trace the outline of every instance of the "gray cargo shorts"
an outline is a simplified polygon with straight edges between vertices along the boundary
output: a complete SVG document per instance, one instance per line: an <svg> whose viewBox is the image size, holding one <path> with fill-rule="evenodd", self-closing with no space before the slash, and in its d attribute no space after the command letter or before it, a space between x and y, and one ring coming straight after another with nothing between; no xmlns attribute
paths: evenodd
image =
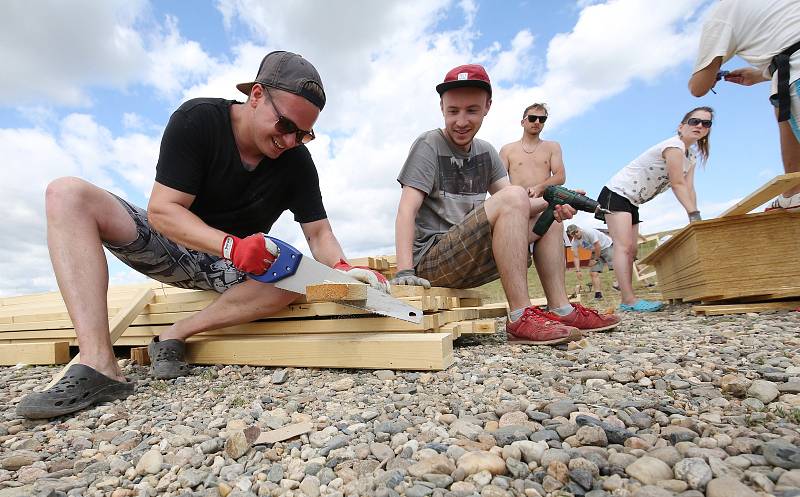
<svg viewBox="0 0 800 497"><path fill-rule="evenodd" d="M211 290L221 293L232 286L247 280L246 274L235 268L231 262L223 258L181 246L159 233L149 224L146 211L116 196L136 224L138 236L136 240L123 246L114 246L104 241L103 246L121 261L136 271L156 280L180 288Z"/></svg>
<svg viewBox="0 0 800 497"><path fill-rule="evenodd" d="M590 268L590 272L602 273L604 268L604 264L608 266L609 270L613 270L613 245L606 248L601 251L600 257L596 264Z"/></svg>

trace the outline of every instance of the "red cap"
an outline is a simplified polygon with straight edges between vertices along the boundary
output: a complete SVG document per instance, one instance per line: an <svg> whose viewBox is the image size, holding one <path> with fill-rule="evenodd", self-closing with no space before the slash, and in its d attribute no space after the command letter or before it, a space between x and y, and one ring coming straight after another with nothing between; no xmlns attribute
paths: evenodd
<svg viewBox="0 0 800 497"><path fill-rule="evenodd" d="M477 87L486 90L491 97L492 90L489 77L483 66L476 64L466 64L451 69L446 75L443 82L436 86L436 90L441 95L448 90L460 87Z"/></svg>

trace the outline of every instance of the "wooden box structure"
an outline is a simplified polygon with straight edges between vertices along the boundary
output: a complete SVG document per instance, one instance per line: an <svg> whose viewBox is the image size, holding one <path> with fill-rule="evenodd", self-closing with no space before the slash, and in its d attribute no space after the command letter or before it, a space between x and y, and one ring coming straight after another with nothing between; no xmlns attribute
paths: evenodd
<svg viewBox="0 0 800 497"><path fill-rule="evenodd" d="M663 298L686 301L716 301L732 299L766 300L800 295L800 259L797 255L800 248L800 211L773 210L761 213L729 216L692 223L656 249L643 262L656 268Z"/></svg>

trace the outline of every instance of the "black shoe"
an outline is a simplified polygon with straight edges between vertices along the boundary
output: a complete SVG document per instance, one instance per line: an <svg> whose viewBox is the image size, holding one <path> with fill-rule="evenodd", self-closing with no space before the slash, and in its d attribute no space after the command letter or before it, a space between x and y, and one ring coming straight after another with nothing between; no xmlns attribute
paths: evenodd
<svg viewBox="0 0 800 497"><path fill-rule="evenodd" d="M16 414L31 419L40 419L56 417L81 410L94 404L126 398L134 392L134 382L120 382L108 377L92 368L82 364L75 364L69 368L63 377L52 387L44 391L31 393L24 397L16 406Z"/></svg>
<svg viewBox="0 0 800 497"><path fill-rule="evenodd" d="M601 292L595 292L595 294L594 298L598 300L603 298L603 296Z"/></svg>
<svg viewBox="0 0 800 497"><path fill-rule="evenodd" d="M170 339L162 341L155 337L152 342L148 345L148 353L151 364L150 371L153 376L158 379L172 379L187 375L189 371L189 367L185 360L185 342L177 339Z"/></svg>

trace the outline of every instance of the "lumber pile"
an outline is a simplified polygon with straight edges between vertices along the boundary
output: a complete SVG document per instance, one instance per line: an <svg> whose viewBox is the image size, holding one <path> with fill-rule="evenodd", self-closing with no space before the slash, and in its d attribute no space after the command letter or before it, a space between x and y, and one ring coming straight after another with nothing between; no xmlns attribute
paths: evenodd
<svg viewBox="0 0 800 497"><path fill-rule="evenodd" d="M304 297L267 319L199 334L187 340L188 361L197 364L243 364L271 366L437 370L445 369L453 362L452 345L454 339L463 334L495 333L496 317L505 315L505 304L484 306L480 291L398 286L392 288L395 296L424 311L422 323L416 324L380 316L336 302L310 302ZM69 358L64 347L78 345L75 333L60 294L55 293L0 298L0 346L4 347L2 356L14 363L65 363ZM119 346L144 346L175 322L188 317L212 303L219 295L214 292L179 289L152 282L147 285L111 287L108 302L112 341ZM327 288L329 300L362 299L361 288L354 286L344 294ZM23 350L38 350L21 356Z"/></svg>
<svg viewBox="0 0 800 497"><path fill-rule="evenodd" d="M800 183L800 173L790 173L775 178L722 214L719 218L692 223L678 232L644 259L644 263L655 267L661 291L664 297L676 302L700 302L711 305L695 308L696 313L707 315L748 312L792 307L788 304L742 307L746 304L766 303L800 297L800 259L796 256L800 240L800 212L777 209L765 212L749 214L747 213L778 194Z"/></svg>

